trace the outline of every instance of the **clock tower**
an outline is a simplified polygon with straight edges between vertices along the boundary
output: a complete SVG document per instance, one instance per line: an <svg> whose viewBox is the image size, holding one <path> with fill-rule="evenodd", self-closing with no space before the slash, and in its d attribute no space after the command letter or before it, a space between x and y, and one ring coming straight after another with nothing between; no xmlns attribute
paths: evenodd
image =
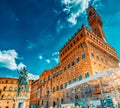
<svg viewBox="0 0 120 108"><path fill-rule="evenodd" d="M88 22L91 27L93 32L104 41L106 41L104 33L102 27L102 21L99 15L97 14L95 9L91 6L90 6L88 10Z"/></svg>

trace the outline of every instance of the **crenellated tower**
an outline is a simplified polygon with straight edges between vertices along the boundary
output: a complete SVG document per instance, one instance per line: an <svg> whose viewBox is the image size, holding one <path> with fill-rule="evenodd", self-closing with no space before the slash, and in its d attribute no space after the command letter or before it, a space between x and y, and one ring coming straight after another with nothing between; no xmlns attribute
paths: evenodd
<svg viewBox="0 0 120 108"><path fill-rule="evenodd" d="M97 14L95 9L91 6L90 6L87 12L88 12L88 22L91 27L93 32L103 40L106 41L106 40L103 29L102 28L102 21L99 15Z"/></svg>

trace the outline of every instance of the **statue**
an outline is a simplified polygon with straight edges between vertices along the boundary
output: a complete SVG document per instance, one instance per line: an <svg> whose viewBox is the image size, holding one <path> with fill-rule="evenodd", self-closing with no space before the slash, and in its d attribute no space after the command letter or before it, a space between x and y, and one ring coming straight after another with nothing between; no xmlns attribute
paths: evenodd
<svg viewBox="0 0 120 108"><path fill-rule="evenodd" d="M19 74L18 83L17 81L18 87L18 97L20 94L20 92L24 90L25 91L28 87L28 72L24 66L22 70L17 70L17 71Z"/></svg>

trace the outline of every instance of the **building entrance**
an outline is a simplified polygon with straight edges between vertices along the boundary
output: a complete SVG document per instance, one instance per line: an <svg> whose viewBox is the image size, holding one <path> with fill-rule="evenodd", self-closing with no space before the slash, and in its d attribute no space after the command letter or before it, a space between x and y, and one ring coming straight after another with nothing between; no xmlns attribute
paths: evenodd
<svg viewBox="0 0 120 108"><path fill-rule="evenodd" d="M23 102L21 102L18 104L18 108L23 108Z"/></svg>

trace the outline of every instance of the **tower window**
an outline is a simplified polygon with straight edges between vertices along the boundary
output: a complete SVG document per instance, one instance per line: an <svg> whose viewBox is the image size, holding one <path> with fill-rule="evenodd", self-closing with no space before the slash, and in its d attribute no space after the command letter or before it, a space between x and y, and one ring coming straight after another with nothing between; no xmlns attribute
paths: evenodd
<svg viewBox="0 0 120 108"><path fill-rule="evenodd" d="M62 72L62 70L60 70L60 75Z"/></svg>
<svg viewBox="0 0 120 108"><path fill-rule="evenodd" d="M94 57L94 53L91 53L91 56Z"/></svg>
<svg viewBox="0 0 120 108"><path fill-rule="evenodd" d="M69 84L70 85L72 83L70 79Z"/></svg>
<svg viewBox="0 0 120 108"><path fill-rule="evenodd" d="M44 78L44 82L46 82L46 78Z"/></svg>
<svg viewBox="0 0 120 108"><path fill-rule="evenodd" d="M84 52L82 55L82 59L85 59L86 55Z"/></svg>
<svg viewBox="0 0 120 108"><path fill-rule="evenodd" d="M70 68L70 64L68 64L68 70Z"/></svg>
<svg viewBox="0 0 120 108"><path fill-rule="evenodd" d="M48 80L50 80L50 74L48 77Z"/></svg>
<svg viewBox="0 0 120 108"><path fill-rule="evenodd" d="M67 82L64 84L66 89L67 86Z"/></svg>
<svg viewBox="0 0 120 108"><path fill-rule="evenodd" d="M99 56L96 56L97 59L99 59Z"/></svg>
<svg viewBox="0 0 120 108"><path fill-rule="evenodd" d="M63 84L61 84L60 87L60 89L63 89Z"/></svg>
<svg viewBox="0 0 120 108"><path fill-rule="evenodd" d="M82 75L79 76L79 81L82 80Z"/></svg>
<svg viewBox="0 0 120 108"><path fill-rule="evenodd" d="M72 67L74 65L74 61L72 61Z"/></svg>
<svg viewBox="0 0 120 108"><path fill-rule="evenodd" d="M42 84L42 80L40 80L40 84Z"/></svg>
<svg viewBox="0 0 120 108"><path fill-rule="evenodd" d="M58 72L56 72L56 76L58 76Z"/></svg>
<svg viewBox="0 0 120 108"><path fill-rule="evenodd" d="M74 84L76 82L76 78L74 78L73 80Z"/></svg>
<svg viewBox="0 0 120 108"><path fill-rule="evenodd" d="M76 60L77 64L80 60L79 57L77 57Z"/></svg>
<svg viewBox="0 0 120 108"><path fill-rule="evenodd" d="M89 73L87 73L89 72L85 73L85 77L88 78L89 77Z"/></svg>
<svg viewBox="0 0 120 108"><path fill-rule="evenodd" d="M57 86L56 90L59 90L59 86Z"/></svg>
<svg viewBox="0 0 120 108"><path fill-rule="evenodd" d="M66 71L66 67L64 67L64 71Z"/></svg>

